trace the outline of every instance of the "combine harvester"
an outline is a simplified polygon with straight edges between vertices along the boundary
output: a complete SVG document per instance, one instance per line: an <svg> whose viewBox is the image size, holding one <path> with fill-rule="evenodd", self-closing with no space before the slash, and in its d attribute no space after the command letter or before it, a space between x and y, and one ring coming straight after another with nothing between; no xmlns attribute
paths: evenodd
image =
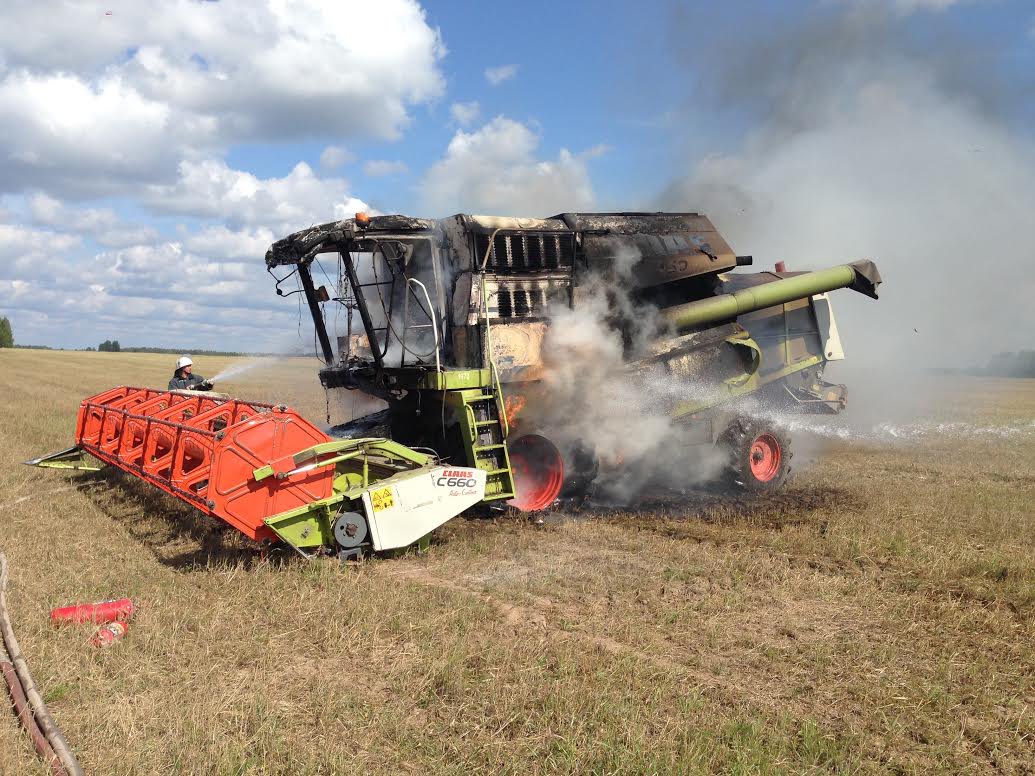
<svg viewBox="0 0 1035 776"><path fill-rule="evenodd" d="M48 467L85 468L84 453L147 481L260 541L283 541L302 553L346 556L407 546L474 504L504 505L531 512L547 508L560 498L585 496L601 472L601 452L553 427L543 427L532 408L541 401L552 309L585 307L603 286L630 302L614 311L614 327L626 343L624 374L664 379L687 390L663 408L680 442L673 454L685 461L687 481L697 481L693 450L719 451L725 477L733 486L758 493L781 486L789 469L789 442L783 430L748 410L749 401L786 412L835 413L846 407L846 388L823 381L823 366L844 356L827 292L847 287L874 298L881 279L872 261L861 261L814 272L731 273L753 259L735 255L707 218L695 213L575 214L539 220L461 215L439 220L361 214L298 232L272 245L265 258L279 295L305 294L324 364L318 376L326 390L360 390L387 403L387 409L323 432L289 409L213 395L119 387L87 399L80 406L74 448L28 463ZM659 322L646 347L633 345L636 315L648 309ZM333 256L334 270L321 267L331 287L315 285L313 267L321 255ZM329 332L327 319L344 321L344 331ZM293 277L298 289L281 289Z"/></svg>
<svg viewBox="0 0 1035 776"><path fill-rule="evenodd" d="M389 409L335 429L340 436L365 435L373 429L402 443L433 448L443 459L487 472L486 500L533 512L550 506L560 496L583 497L603 473L603 459L621 460L622 450L595 450L554 420L545 424L541 408L555 399L542 390L549 369L551 313L561 307L577 312L599 304L601 291L618 301L609 322L626 345L622 380L666 383L669 402L661 409L674 433L658 442L655 459L684 466L686 483L701 481L701 458L722 458L722 477L735 487L759 493L780 487L789 472L789 440L779 425L758 420L758 405L775 412L836 413L846 407L847 388L823 381L824 365L844 356L827 292L847 287L876 299L881 277L872 261L860 261L814 272L730 272L753 262L751 256L736 256L706 216L694 213L568 213L544 219L458 215L439 220L363 214L303 230L273 244L266 255L267 268L277 279L277 294L291 277L306 297L325 364L319 378L326 389L357 389L387 402ZM572 401L571 416L596 400L592 387ZM644 316L660 323L642 345ZM314 275L314 262L329 254L334 265ZM340 321L344 331L328 332L326 320ZM331 287L316 286L313 278L326 275Z"/></svg>

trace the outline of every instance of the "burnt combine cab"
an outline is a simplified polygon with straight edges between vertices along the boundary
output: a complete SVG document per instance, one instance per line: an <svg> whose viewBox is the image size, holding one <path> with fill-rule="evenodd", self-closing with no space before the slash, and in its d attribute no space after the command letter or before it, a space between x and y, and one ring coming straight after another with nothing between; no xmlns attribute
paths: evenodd
<svg viewBox="0 0 1035 776"><path fill-rule="evenodd" d="M333 437L385 437L412 448L431 448L441 462L485 471L484 501L531 511L547 508L563 494L579 498L591 490L604 469L629 463L620 450L599 450L565 426L562 416L596 400L590 388L569 407L542 412L551 402L551 325L577 325L560 313L608 305L607 323L622 348L619 380L665 385L658 402L668 426L662 454L686 459L688 481L696 480L693 451L720 455L719 474L736 487L759 492L778 487L786 478L790 454L787 436L766 412L837 413L846 406L846 388L823 381L825 363L844 357L827 292L847 287L874 298L881 279L873 262L860 261L814 272L734 272L753 259L735 254L706 217L695 213L568 213L544 219L457 215L440 220L362 214L297 232L271 245L265 260L280 295L296 293L283 285L294 282L307 301L324 363L319 379L326 389L359 390L387 402L387 409L331 429Z"/></svg>

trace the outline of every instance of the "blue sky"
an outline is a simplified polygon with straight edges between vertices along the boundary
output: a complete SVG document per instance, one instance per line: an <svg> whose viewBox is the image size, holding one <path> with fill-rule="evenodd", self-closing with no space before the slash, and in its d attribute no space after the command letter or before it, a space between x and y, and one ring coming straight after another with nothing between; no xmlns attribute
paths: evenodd
<svg viewBox="0 0 1035 776"><path fill-rule="evenodd" d="M284 11L267 2L170 0L155 11L126 0L43 4L14 0L0 9L0 301L19 342L81 348L114 337L127 344L206 348L296 348L296 312L273 294L261 260L269 241L310 224L348 215L360 206L436 217L458 211L545 215L564 210L693 209L711 214L740 252L812 266L870 254L883 262L890 298L869 341L889 343L910 320L947 335L923 346L935 359L984 351L997 328L1018 328L992 305L980 317L989 327L969 325L951 310L973 303L973 286L957 281L976 252L997 251L1002 270L1031 259L1025 215L1035 191L1018 172L1035 159L1035 7L1019 0L792 0L788 2L491 3L305 0ZM931 265L954 268L939 284L939 305L916 306ZM872 312L848 303L848 326L871 326ZM952 232L969 219L981 219L983 229ZM1012 289L1019 299L1034 289L1022 282Z"/></svg>

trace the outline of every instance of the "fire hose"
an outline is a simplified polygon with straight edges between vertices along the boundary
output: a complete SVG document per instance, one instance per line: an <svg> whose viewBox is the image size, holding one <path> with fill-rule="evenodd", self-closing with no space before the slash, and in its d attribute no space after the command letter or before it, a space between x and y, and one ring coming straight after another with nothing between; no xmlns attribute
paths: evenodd
<svg viewBox="0 0 1035 776"><path fill-rule="evenodd" d="M0 550L0 633L2 640L0 647L0 666L10 692L15 710L23 726L29 734L38 753L49 765L54 774L73 776L82 776L83 771L71 750L60 729L49 712L43 699L36 687L12 628L7 607L6 592L8 577L8 565L6 555Z"/></svg>

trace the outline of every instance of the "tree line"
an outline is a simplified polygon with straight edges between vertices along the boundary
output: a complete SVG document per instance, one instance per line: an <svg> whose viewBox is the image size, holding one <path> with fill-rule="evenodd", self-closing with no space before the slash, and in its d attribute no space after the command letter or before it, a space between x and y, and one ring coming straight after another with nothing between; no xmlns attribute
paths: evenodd
<svg viewBox="0 0 1035 776"><path fill-rule="evenodd" d="M270 353L252 353L229 351L181 348L145 347L122 347L118 339L110 340L102 341L96 348L97 352L122 352L172 354L190 353L195 355L218 356L249 356L278 355ZM12 348L16 346L11 325L8 317L0 317L0 348ZM50 346L36 345L21 345L19 347L32 349L51 350ZM93 351L92 347L79 349Z"/></svg>
<svg viewBox="0 0 1035 776"><path fill-rule="evenodd" d="M1035 350L1025 350L1017 352L999 353L992 357L984 371L987 375L1009 377L1035 377Z"/></svg>

